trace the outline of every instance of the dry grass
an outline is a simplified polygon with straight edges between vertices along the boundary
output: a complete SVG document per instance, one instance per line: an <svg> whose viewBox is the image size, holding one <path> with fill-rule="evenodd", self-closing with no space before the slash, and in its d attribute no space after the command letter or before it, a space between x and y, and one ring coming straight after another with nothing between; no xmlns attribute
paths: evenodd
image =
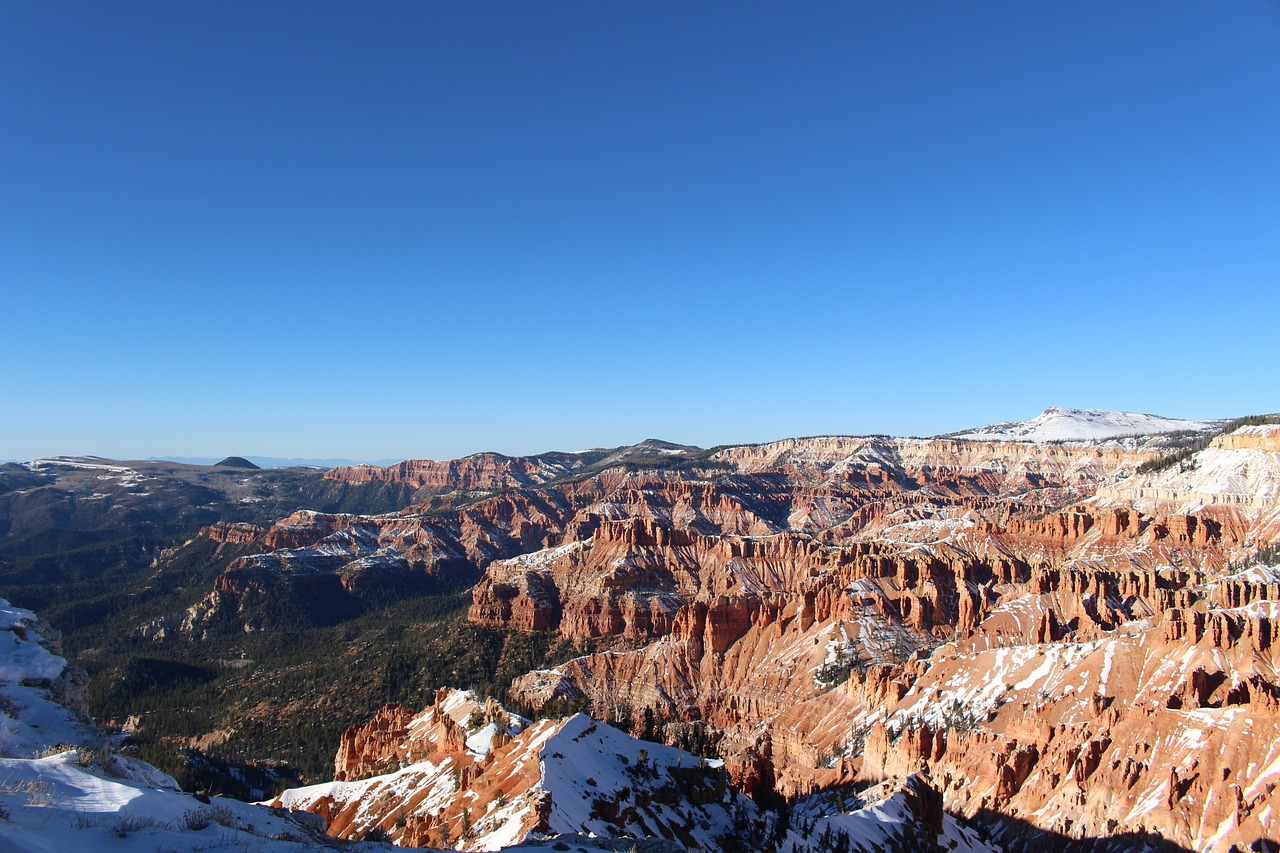
<svg viewBox="0 0 1280 853"><path fill-rule="evenodd" d="M0 793L22 796L27 800L23 805L40 807L51 805L53 788L49 782L36 778L32 778L15 782L11 779L0 780Z"/></svg>
<svg viewBox="0 0 1280 853"><path fill-rule="evenodd" d="M148 829L164 829L168 827L150 816L139 814L128 814L118 818L108 830L118 838L124 838L133 833Z"/></svg>

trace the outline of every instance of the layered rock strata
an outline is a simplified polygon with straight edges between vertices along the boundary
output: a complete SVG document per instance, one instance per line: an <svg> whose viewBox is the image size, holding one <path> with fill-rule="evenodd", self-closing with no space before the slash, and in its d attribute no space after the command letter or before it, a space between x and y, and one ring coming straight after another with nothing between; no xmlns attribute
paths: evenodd
<svg viewBox="0 0 1280 853"><path fill-rule="evenodd" d="M1276 834L1278 765L1270 761L1280 686L1273 655L1280 575L1268 568L1239 569L1253 548L1270 542L1276 459L1252 457L1271 430L1220 437L1182 473L1213 469L1216 493L1198 481L1183 489L1198 496L1195 503L1117 501L1117 494L1139 493L1152 474L1120 481L1106 494L1048 514L998 516L986 506L944 538L921 545L883 537L885 513L845 540L793 532L764 536L705 535L638 519L602 522L591 537L536 555L493 563L474 592L473 621L597 640L612 637L647 644L590 655L516 680L511 694L534 707L556 697L581 697L600 714L618 707L654 709L662 720L704 723L716 730L730 776L746 790L767 784L796 796L826 785L927 771L957 811L1031 821L1031 829L1080 838L1130 832L1155 834L1195 848L1224 849ZM800 466L794 442L781 447L737 452L740 458ZM1241 475L1258 496L1246 513L1232 496ZM833 441L823 449L840 454L850 448Z"/></svg>

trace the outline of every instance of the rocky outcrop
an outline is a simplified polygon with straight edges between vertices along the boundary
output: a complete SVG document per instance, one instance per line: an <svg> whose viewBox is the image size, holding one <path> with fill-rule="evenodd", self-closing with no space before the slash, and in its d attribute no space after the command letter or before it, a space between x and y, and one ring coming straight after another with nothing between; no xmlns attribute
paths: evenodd
<svg viewBox="0 0 1280 853"><path fill-rule="evenodd" d="M404 756L409 753L405 747L410 723L416 714L403 706L392 704L381 709L366 723L348 728L341 736L335 760L334 780L341 781L365 778L385 772L389 769L398 769L398 762L402 759L401 749L405 749Z"/></svg>
<svg viewBox="0 0 1280 853"><path fill-rule="evenodd" d="M662 526L645 518L622 521L600 521L590 539L507 561L493 562L474 591L470 619L484 625L531 630L554 628L569 637L588 639L606 637L635 638L656 637L681 628L675 622L681 607L703 595L726 596L746 583L755 585L780 581L779 572L793 572L809 558L820 558L823 548L810 540L785 534L762 539L722 536L711 537Z"/></svg>
<svg viewBox="0 0 1280 853"><path fill-rule="evenodd" d="M1118 632L1097 642L988 652L975 656L936 656L890 713L888 726L874 725L862 757L861 775L871 780L909 765L924 769L942 789L948 806L967 814L1037 815L1036 825L1075 838L1111 835L1119 829L1155 834L1194 849L1221 849L1275 834L1274 817L1262 808L1276 782L1273 769L1245 756L1269 755L1280 732L1273 659L1258 648L1270 646L1270 620L1253 614L1209 612L1203 628ZM985 694L978 685L994 681L1003 689ZM1167 624L1184 624L1183 612L1173 612Z"/></svg>
<svg viewBox="0 0 1280 853"><path fill-rule="evenodd" d="M302 510L291 515L272 525L265 535L264 542L265 547L271 550L304 548L315 544L336 532L347 528L357 521L358 517L350 514L331 514Z"/></svg>
<svg viewBox="0 0 1280 853"><path fill-rule="evenodd" d="M1230 451L1255 450L1270 454L1280 454L1280 425L1273 424L1243 426L1231 432L1220 435L1214 438L1210 445L1213 448Z"/></svg>
<svg viewBox="0 0 1280 853"><path fill-rule="evenodd" d="M1236 527L1238 540L1268 541L1275 536L1280 492L1280 425L1244 426L1235 431L1214 438L1209 447L1176 465L1162 471L1134 476L1098 489L1098 499L1105 503L1130 505L1148 514L1191 514L1203 511L1220 516L1222 524Z"/></svg>
<svg viewBox="0 0 1280 853"><path fill-rule="evenodd" d="M449 689L440 689L428 709L417 713L397 704L386 705L367 722L351 727L343 733L335 759L335 780L342 781L363 779L416 763L432 755L462 760L467 755L469 731L489 727L481 732L486 752L501 746L527 725L526 721L504 710L492 700L480 700L470 693Z"/></svg>
<svg viewBox="0 0 1280 853"><path fill-rule="evenodd" d="M548 466L530 458L509 457L493 453L481 453L461 459L441 461L425 460L408 460L384 467L365 465L336 467L326 472L324 478L354 484L381 483L402 485L437 493L457 490L491 492L543 483L562 473L562 468Z"/></svg>
<svg viewBox="0 0 1280 853"><path fill-rule="evenodd" d="M497 737L492 720L519 721L497 705L461 691L440 690L431 706L418 715L390 706L345 735L336 770L341 781L283 792L273 805L320 814L335 837L356 838L381 833L399 845L491 850L536 838L571 833L595 839L626 837L620 846L650 849L776 850L797 853L834 849L835 844L866 853L906 845L909 850L947 840L979 853L992 849L944 812L941 793L927 778L914 774L877 784L838 807L818 796L794 804L791 828L780 826L730 785L725 771L680 749L635 739L585 715L511 726L509 736ZM394 758L381 774L363 778L360 769L384 764ZM590 845L612 850L615 843L604 839ZM573 845L559 841L551 846L572 849Z"/></svg>
<svg viewBox="0 0 1280 853"><path fill-rule="evenodd" d="M220 522L201 528L198 535L220 544L245 545L263 543L263 539L266 533L266 529L257 525L242 523Z"/></svg>
<svg viewBox="0 0 1280 853"><path fill-rule="evenodd" d="M333 835L350 839L379 829L401 846L439 846L481 851L519 842L531 834L577 833L616 836L647 826L649 833L708 850L723 847L722 839L737 831L741 841L763 838L764 822L753 804L726 784L725 775L688 753L657 744L641 742L583 715L532 724L462 691L441 690L430 707L415 716L401 708L387 707L368 723L346 732L335 770L340 782L287 791L274 804L323 815ZM383 774L357 780L368 769L381 769Z"/></svg>

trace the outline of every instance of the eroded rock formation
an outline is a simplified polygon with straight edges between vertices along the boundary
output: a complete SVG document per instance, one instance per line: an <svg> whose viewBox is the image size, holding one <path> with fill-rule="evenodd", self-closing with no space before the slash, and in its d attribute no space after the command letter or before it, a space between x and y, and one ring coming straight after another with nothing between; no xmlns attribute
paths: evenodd
<svg viewBox="0 0 1280 853"><path fill-rule="evenodd" d="M225 602L245 598L273 583L324 580L348 586L463 566L484 571L469 609L474 623L509 631L545 631L598 649L550 671L531 672L512 683L511 697L534 710L554 699L579 701L599 717L627 709L638 730L645 708L670 740L695 729L712 733L728 778L743 791L809 795L827 788L914 777L926 780L948 810L984 820L1008 841L1038 829L1076 838L1146 831L1189 847L1223 849L1280 833L1276 647L1280 572L1252 560L1258 549L1280 539L1280 428L1246 426L1161 472L1134 473L1162 451L1149 440L1043 443L979 439L814 438L719 450L683 468L606 468L566 480L572 462L536 463L493 456L334 473L337 478L379 478L430 490L496 492L458 509L426 505L377 516L296 514L261 534L264 552L232 562L217 587ZM414 739L421 716L391 707L343 740L339 778L352 780L418 761L451 761L468 786L489 772L462 745L467 740L437 716L431 735ZM433 806L406 823L403 837L417 844L457 829L462 816ZM368 825L355 802L338 788L317 800L338 828ZM551 806L529 800L528 828L550 819ZM415 783L436 786L440 764ZM436 760L411 745L429 742ZM504 745L482 760L500 763Z"/></svg>
<svg viewBox="0 0 1280 853"><path fill-rule="evenodd" d="M755 471L805 472L806 488L842 467L846 478L878 490L861 510L818 531L780 531L768 536L708 535L639 519L603 522L592 536L544 553L492 564L474 594L472 618L485 624L549 628L571 637L652 640L639 647L596 653L517 680L511 693L534 707L552 696L583 696L599 714L613 707L654 708L664 720L704 723L717 731L728 771L745 790L767 783L795 796L854 777L868 782L923 771L939 786L948 808L973 816L1006 815L1072 838L1147 831L1195 848L1223 849L1276 834L1276 697L1280 695L1274 656L1280 574L1266 568L1238 569L1255 547L1273 540L1278 455L1266 448L1274 429L1220 437L1182 473L1214 472L1185 486L1170 473L1125 478L1124 450L1082 455L1057 444L1013 475L976 474L960 487L965 459L915 467L925 481L914 493L900 489L905 469L880 461L822 467L814 458L869 452L871 444L834 439L725 451L737 464ZM1024 503L1048 492L1075 498L1063 509L1026 513ZM1149 493L1152 480L1175 486L1177 501ZM806 496L804 520L811 524L817 502ZM659 621L634 618L635 612L662 612ZM1036 458L1037 446L1021 446L1023 458ZM1240 499L1243 481L1255 497Z"/></svg>

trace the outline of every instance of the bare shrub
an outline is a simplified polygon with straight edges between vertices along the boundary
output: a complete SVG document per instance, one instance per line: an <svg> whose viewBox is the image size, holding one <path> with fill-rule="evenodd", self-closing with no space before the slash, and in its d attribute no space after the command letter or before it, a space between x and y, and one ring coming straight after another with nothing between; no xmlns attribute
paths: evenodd
<svg viewBox="0 0 1280 853"><path fill-rule="evenodd" d="M229 807L222 805L215 805L208 808L211 817L214 822L222 826L233 829L239 828L237 819L233 810Z"/></svg>
<svg viewBox="0 0 1280 853"><path fill-rule="evenodd" d="M137 814L129 814L119 817L109 831L119 838L125 838L132 833L151 828L161 828L162 824L147 815Z"/></svg>
<svg viewBox="0 0 1280 853"><path fill-rule="evenodd" d="M54 745L48 746L38 751L34 756L36 759L40 759L54 757L76 749L72 744L61 743Z"/></svg>
<svg viewBox="0 0 1280 853"><path fill-rule="evenodd" d="M7 779L0 782L0 792L20 795L26 798L25 806L49 806L52 801L52 785L46 781L35 777L17 782Z"/></svg>

